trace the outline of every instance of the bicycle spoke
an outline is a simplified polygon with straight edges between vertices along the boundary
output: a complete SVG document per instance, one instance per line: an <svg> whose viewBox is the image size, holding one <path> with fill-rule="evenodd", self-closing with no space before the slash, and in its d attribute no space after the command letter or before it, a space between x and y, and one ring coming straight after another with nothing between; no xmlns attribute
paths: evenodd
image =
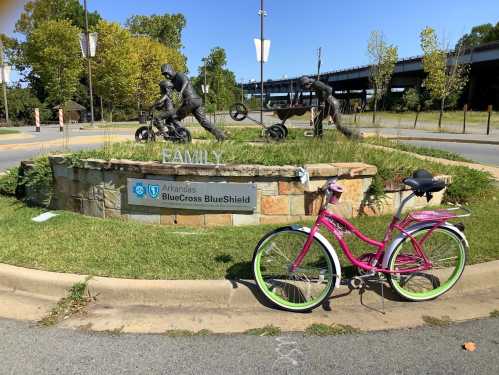
<svg viewBox="0 0 499 375"><path fill-rule="evenodd" d="M282 306L300 310L313 305L325 297L334 285L334 278L331 260L325 247L315 239L298 266L292 273L291 266L302 251L307 239L307 234L300 231L289 230L277 233L269 238L267 242L263 242L257 256L257 266L255 270L257 278L257 284L268 298ZM261 275L263 283L258 283L258 274Z"/></svg>
<svg viewBox="0 0 499 375"><path fill-rule="evenodd" d="M420 246L423 253L430 263L427 267L425 260L417 256L417 252L411 241L403 241L393 254L390 260L390 269L397 271L416 269L424 266L424 271L417 271L405 275L395 274L390 275L390 281L397 292L408 299L423 300L434 298L448 290L454 285L463 269L465 255L461 240L451 231L438 228L431 233ZM413 235L415 239L424 238L428 233L429 229L423 229Z"/></svg>

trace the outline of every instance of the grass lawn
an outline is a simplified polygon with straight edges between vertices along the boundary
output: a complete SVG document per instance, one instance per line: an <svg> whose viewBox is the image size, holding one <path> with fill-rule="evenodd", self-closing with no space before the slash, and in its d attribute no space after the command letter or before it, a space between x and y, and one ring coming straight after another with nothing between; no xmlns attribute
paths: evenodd
<svg viewBox="0 0 499 375"><path fill-rule="evenodd" d="M14 129L10 129L0 128L0 135L12 134L16 134L20 132L19 131Z"/></svg>
<svg viewBox="0 0 499 375"><path fill-rule="evenodd" d="M44 211L38 208L29 208L13 198L0 196L0 262L25 267L54 271L126 278L167 279L202 279L251 278L251 261L254 248L261 236L276 226L199 228L157 226L110 219L98 219L67 212L59 212L60 215L44 223L35 223L30 219ZM470 264L499 259L499 232L496 227L499 220L499 189L484 198L471 202L472 216L463 220L470 245ZM380 240L389 217L359 217L352 221L369 235ZM355 246L354 251L358 256L365 251L365 246ZM340 256L342 263L346 266L345 258Z"/></svg>
<svg viewBox="0 0 499 375"><path fill-rule="evenodd" d="M382 123L384 119L396 122L400 121L402 125L408 125L413 126L416 114L415 112L395 112L381 111L376 114L377 121ZM467 113L466 124L468 126L479 126L485 129L486 127L488 116L488 112L484 111L470 111ZM461 111L445 111L441 122L444 126L452 124L462 126L464 113ZM418 124L429 123L438 124L439 112L437 111L428 111L424 112L420 112L418 119ZM372 112L369 112L357 115L357 120L361 122L361 124L371 124L372 118ZM499 128L499 112L492 112L491 117L491 128Z"/></svg>

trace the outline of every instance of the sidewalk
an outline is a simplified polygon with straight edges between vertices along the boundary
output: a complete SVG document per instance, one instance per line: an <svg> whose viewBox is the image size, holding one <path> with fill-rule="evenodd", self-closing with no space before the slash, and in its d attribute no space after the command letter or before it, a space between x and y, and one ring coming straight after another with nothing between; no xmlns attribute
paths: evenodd
<svg viewBox="0 0 499 375"><path fill-rule="evenodd" d="M378 330L418 326L423 324L423 316L430 316L440 319L446 316L455 321L485 317L499 307L499 261L467 266L461 279L451 291L435 300L421 303L413 303L399 300L388 287L384 288L385 299L383 307L379 286L373 285L363 293L343 286L336 290L328 306L318 308L307 314L290 313L281 311L262 303L252 281L207 280L203 281L130 280L95 277L88 282L88 290L97 300L87 308L85 313L72 316L58 324L62 327L101 331L159 333L174 329L197 331L204 329L222 333L239 332L272 324L281 327L284 331L301 330L314 323L347 324L362 330ZM44 272L5 265L0 265L0 294L3 302L0 306L0 317L30 320L38 320L45 316L58 299L64 297L72 284L85 280L85 276Z"/></svg>
<svg viewBox="0 0 499 375"><path fill-rule="evenodd" d="M473 133L468 133L464 134L460 133L449 133L411 129L407 129L384 127L375 128L371 127L359 127L358 129L366 136L373 136L378 135L384 137L405 140L424 140L437 141L452 142L473 143L494 144L499 145L499 132L497 131L493 132L489 135Z"/></svg>

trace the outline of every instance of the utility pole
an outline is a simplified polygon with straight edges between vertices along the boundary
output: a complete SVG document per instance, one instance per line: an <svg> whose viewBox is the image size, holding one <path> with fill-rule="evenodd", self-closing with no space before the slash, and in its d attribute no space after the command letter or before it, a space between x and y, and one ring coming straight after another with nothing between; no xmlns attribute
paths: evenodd
<svg viewBox="0 0 499 375"><path fill-rule="evenodd" d="M206 58L203 58L204 66L204 87L203 91L204 101L204 106L206 106L207 85L207 81L206 66Z"/></svg>
<svg viewBox="0 0 499 375"><path fill-rule="evenodd" d="M3 42L0 40L0 71L2 83L4 100L5 115L6 119L7 127L10 123L9 118L8 102L7 95L7 90L6 81L7 77L5 75L4 58L3 60L4 54Z"/></svg>
<svg viewBox="0 0 499 375"><path fill-rule="evenodd" d="M260 17L260 78L261 82L260 93L261 94L260 101L260 121L263 125L263 118L264 96L263 98L264 92L264 17L266 16L266 12L264 10L264 0L261 0L261 5L259 13Z"/></svg>
<svg viewBox="0 0 499 375"><path fill-rule="evenodd" d="M320 78L320 72L321 66L322 60L321 62L322 52L322 47L319 47L318 52L318 59L317 76L317 80L321 79Z"/></svg>
<svg viewBox="0 0 499 375"><path fill-rule="evenodd" d="M84 0L85 23L86 49L88 65L88 71L89 93L90 98L91 120L91 126L94 127L94 115L93 96L92 81L91 58L90 37L89 33L88 22L88 17L87 0Z"/></svg>
<svg viewBox="0 0 499 375"><path fill-rule="evenodd" d="M243 85L244 83L244 79L241 79L241 103L244 103L244 89Z"/></svg>

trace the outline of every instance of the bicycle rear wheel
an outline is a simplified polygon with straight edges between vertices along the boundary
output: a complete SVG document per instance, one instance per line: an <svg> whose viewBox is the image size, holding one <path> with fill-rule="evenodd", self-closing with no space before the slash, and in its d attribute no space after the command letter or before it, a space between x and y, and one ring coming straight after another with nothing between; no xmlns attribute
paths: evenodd
<svg viewBox="0 0 499 375"><path fill-rule="evenodd" d="M332 257L324 244L319 239L314 238L309 251L296 271L290 272L291 265L303 248L308 237L307 233L291 227L283 227L269 233L261 239L255 250L253 261L253 268L256 284L266 299L272 303L286 310L295 312L308 311L320 305L324 300L328 298L334 289L337 273Z"/></svg>
<svg viewBox="0 0 499 375"><path fill-rule="evenodd" d="M450 229L442 227L435 230L424 240L431 228L422 228L411 235L419 242L424 239L423 243L420 245L424 253L432 265L430 269L411 273L396 273L400 271L421 267L424 263L422 258L415 250L411 240L407 237L399 244L389 259L389 269L396 272L387 276L392 287L399 295L408 300L415 301L424 301L436 298L451 289L459 279L464 269L466 261L466 245L462 239Z"/></svg>

